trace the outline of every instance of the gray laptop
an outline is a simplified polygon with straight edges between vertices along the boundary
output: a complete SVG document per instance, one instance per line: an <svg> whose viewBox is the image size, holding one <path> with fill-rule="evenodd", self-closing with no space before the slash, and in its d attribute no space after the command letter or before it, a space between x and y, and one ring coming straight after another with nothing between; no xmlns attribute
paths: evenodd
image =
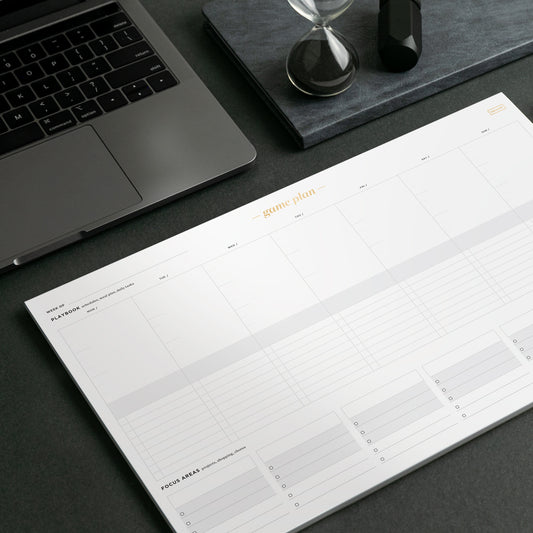
<svg viewBox="0 0 533 533"><path fill-rule="evenodd" d="M137 0L0 0L0 270L21 265L52 250L80 239L104 227L246 168L255 158L255 150L142 7Z"/></svg>

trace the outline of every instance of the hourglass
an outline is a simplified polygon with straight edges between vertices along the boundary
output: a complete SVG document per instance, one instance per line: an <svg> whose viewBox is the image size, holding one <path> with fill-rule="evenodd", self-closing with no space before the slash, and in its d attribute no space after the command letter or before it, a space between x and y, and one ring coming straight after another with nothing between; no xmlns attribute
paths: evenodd
<svg viewBox="0 0 533 533"><path fill-rule="evenodd" d="M298 41L289 52L286 63L286 68L289 79L294 86L304 93L315 96L331 96L341 93L351 86L359 66L358 56L354 48L341 34L330 27L329 23L340 15L352 4L353 0L288 0L289 4L302 16L313 22L315 26Z"/></svg>

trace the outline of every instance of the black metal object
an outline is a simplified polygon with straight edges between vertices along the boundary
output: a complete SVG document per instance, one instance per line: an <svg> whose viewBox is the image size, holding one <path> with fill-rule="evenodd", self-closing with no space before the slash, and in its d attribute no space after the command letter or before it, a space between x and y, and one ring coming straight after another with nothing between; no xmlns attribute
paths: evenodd
<svg viewBox="0 0 533 533"><path fill-rule="evenodd" d="M418 61L422 51L422 20L420 0L380 0L378 51L382 61L389 70L396 72L406 71L414 67Z"/></svg>

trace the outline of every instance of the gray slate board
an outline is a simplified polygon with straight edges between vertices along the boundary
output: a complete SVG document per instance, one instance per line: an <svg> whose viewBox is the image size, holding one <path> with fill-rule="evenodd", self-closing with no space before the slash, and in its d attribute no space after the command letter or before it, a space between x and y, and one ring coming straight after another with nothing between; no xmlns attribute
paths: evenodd
<svg viewBox="0 0 533 533"><path fill-rule="evenodd" d="M384 70L377 53L377 32L378 0L356 0L341 17L333 21L332 26L352 42L358 52L361 67L353 86L343 94L329 98L308 97L293 88L287 78L285 70L286 55L294 43L312 27L312 23L297 14L285 0L213 0L204 6L203 11L208 27L240 66L246 75L293 135L300 147L306 148L371 120L529 54L533 52L533 0L422 0L423 32L423 53L416 67L407 73L390 73Z"/></svg>

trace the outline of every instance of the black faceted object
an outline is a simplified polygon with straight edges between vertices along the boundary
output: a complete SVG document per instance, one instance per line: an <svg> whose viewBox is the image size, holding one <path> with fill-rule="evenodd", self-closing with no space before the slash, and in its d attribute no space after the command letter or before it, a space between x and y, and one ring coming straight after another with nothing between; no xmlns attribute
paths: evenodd
<svg viewBox="0 0 533 533"><path fill-rule="evenodd" d="M382 61L389 70L395 72L406 71L414 67L417 63L422 51L422 26L421 5L419 0L380 0L378 51Z"/></svg>

